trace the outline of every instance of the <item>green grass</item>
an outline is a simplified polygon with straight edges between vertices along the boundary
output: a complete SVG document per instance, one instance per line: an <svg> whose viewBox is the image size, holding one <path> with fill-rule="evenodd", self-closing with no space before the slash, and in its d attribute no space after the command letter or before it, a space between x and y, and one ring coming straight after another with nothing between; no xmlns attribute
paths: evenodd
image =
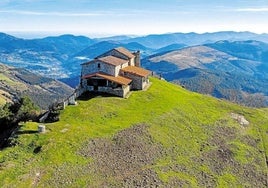
<svg viewBox="0 0 268 188"><path fill-rule="evenodd" d="M4 83L4 85L6 85L14 89L18 89L23 91L27 89L25 85L16 81L15 81L11 79L7 76L2 73L0 73L0 81Z"/></svg>
<svg viewBox="0 0 268 188"><path fill-rule="evenodd" d="M11 79L4 75L5 74L0 73L0 80L5 82L12 86L12 85L16 85L17 83L11 80Z"/></svg>
<svg viewBox="0 0 268 188"><path fill-rule="evenodd" d="M4 74L0 73L0 81L3 82L7 83L8 85L13 86L15 85L15 82L11 80L6 76ZM5 97L1 95L2 93L0 89L0 105L0 106L5 104L6 102L6 98Z"/></svg>
<svg viewBox="0 0 268 188"><path fill-rule="evenodd" d="M127 100L115 97L98 97L87 100L79 100L77 106L69 106L61 112L60 121L52 124L46 124L47 134L28 133L37 130L38 123L24 123L21 129L21 133L16 140L17 145L0 152L0 187L29 187L35 185L42 187L53 186L75 187L101 185L101 180L92 171L81 172L85 165L93 163L94 159L81 156L78 152L87 139L104 138L111 139L117 132L138 124L146 124L154 142L161 144L166 154L157 159L154 164L149 167L156 172L161 181L166 183L175 178L182 182L185 187L200 187L205 186L201 181L203 172L213 180L213 184L219 187L229 187L249 184L242 175L243 167L250 164L261 173L266 173L264 156L268 154L268 109L254 109L243 107L221 100L191 92L167 82L151 78L152 84L148 91L135 91ZM241 168L236 173L228 163L220 174L213 169L214 161L205 157L217 152L220 146L216 144L216 138L220 139L224 146L228 147L232 153L233 159ZM230 117L231 112L244 115L250 122L249 127L243 127ZM228 130L235 130L235 136L231 138L226 135L219 134L221 126ZM59 181L68 178L74 180L70 183ZM256 139L256 147L248 142ZM42 151L38 153L33 152L40 146ZM108 178L112 181L116 181L113 176Z"/></svg>
<svg viewBox="0 0 268 188"><path fill-rule="evenodd" d="M241 184L237 183L237 180L235 176L231 174L224 174L218 177L218 181L219 183L217 187L219 188L234 187L240 187L242 188L243 186Z"/></svg>
<svg viewBox="0 0 268 188"><path fill-rule="evenodd" d="M0 106L4 105L6 102L10 102L10 99L6 98L8 97L4 95L10 95L8 93L0 89Z"/></svg>
<svg viewBox="0 0 268 188"><path fill-rule="evenodd" d="M6 102L5 98L0 95L0 106L5 104Z"/></svg>

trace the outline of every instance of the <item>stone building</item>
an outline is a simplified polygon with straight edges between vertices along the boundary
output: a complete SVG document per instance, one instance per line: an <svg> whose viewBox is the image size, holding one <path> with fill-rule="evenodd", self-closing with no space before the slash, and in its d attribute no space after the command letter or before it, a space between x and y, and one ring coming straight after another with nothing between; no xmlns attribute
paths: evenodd
<svg viewBox="0 0 268 188"><path fill-rule="evenodd" d="M140 52L138 51L132 53L126 49L122 47L118 47L107 52L97 57L91 61L82 64L81 79L80 87L84 91L90 91L103 92L116 95L122 97L126 97L130 90L142 90L149 86L149 81L148 77L151 72L147 70L140 67Z"/></svg>

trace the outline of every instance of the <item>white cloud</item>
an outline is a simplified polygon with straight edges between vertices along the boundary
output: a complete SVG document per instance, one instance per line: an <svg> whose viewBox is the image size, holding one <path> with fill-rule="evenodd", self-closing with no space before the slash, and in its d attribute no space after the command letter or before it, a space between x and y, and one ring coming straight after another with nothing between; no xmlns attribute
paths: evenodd
<svg viewBox="0 0 268 188"><path fill-rule="evenodd" d="M101 12L83 13L76 13L58 12L44 12L28 11L10 10L0 10L0 13L14 14L21 15L25 15L42 16L53 16L70 17L86 17L97 16L101 16L109 14L109 12Z"/></svg>
<svg viewBox="0 0 268 188"><path fill-rule="evenodd" d="M261 8L246 8L236 9L237 12L268 12L268 7L265 7Z"/></svg>

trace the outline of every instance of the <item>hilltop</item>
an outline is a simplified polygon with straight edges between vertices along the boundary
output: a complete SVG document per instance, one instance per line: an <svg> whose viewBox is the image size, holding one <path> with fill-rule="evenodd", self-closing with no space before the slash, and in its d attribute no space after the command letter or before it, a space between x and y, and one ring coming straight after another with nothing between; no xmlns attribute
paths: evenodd
<svg viewBox="0 0 268 188"><path fill-rule="evenodd" d="M0 152L0 187L7 187L97 187L201 187L267 187L268 125L268 109L254 109L239 106L226 101L188 91L177 85L151 78L152 86L146 91L135 91L128 99L124 99L110 96L101 96L85 95L78 101L78 106L69 106L61 113L59 122L46 125L47 132L43 134L36 133L38 124L29 122L22 125L13 142L14 146Z"/></svg>
<svg viewBox="0 0 268 188"><path fill-rule="evenodd" d="M47 109L49 105L60 100L64 99L72 94L73 90L72 88L54 79L49 78L34 74L24 69L7 66L0 63L0 105L6 102L10 102L15 101L24 96L29 96L35 104L43 109Z"/></svg>

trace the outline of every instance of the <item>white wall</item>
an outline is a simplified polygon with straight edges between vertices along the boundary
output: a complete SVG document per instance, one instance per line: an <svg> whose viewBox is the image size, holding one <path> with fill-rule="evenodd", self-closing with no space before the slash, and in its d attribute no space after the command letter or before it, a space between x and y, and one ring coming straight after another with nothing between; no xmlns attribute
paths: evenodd
<svg viewBox="0 0 268 188"><path fill-rule="evenodd" d="M130 61L130 66L135 66L135 58L131 58Z"/></svg>

